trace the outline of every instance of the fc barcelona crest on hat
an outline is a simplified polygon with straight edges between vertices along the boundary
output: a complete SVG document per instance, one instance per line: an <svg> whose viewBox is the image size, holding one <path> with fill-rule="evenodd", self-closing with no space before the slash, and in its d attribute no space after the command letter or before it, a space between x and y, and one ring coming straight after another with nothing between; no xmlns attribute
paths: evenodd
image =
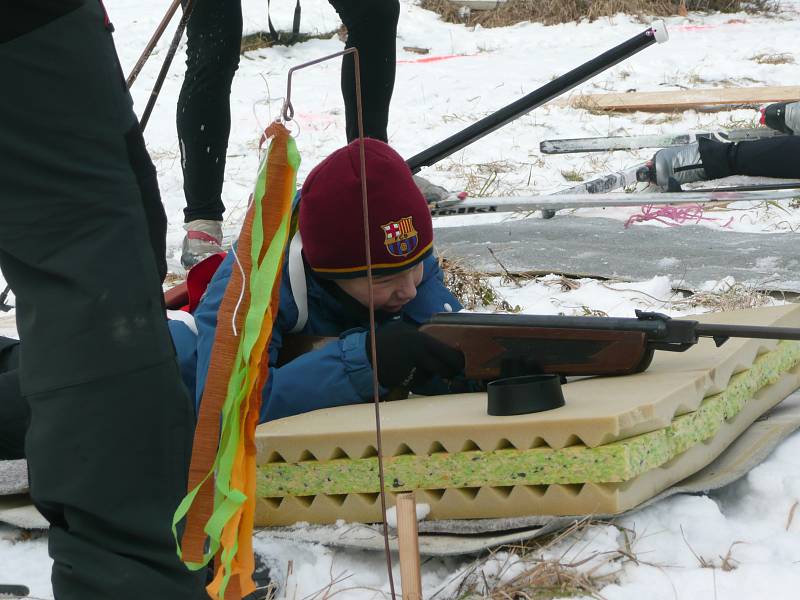
<svg viewBox="0 0 800 600"><path fill-rule="evenodd" d="M381 226L385 234L385 238L384 242L388 252L393 256L400 257L405 257L410 255L417 248L418 242L418 233L414 227L412 216L408 216Z"/></svg>

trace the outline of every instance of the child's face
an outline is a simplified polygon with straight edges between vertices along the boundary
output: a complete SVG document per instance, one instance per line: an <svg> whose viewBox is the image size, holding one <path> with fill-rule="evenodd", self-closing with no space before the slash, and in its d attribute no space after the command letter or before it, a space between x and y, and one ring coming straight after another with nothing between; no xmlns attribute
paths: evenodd
<svg viewBox="0 0 800 600"><path fill-rule="evenodd" d="M382 277L373 277L373 296L375 309L390 312L398 312L410 301L416 296L417 288L423 277L423 266L421 262L413 267L395 274ZM337 284L347 293L366 307L369 303L368 281L366 276L360 278L336 280Z"/></svg>

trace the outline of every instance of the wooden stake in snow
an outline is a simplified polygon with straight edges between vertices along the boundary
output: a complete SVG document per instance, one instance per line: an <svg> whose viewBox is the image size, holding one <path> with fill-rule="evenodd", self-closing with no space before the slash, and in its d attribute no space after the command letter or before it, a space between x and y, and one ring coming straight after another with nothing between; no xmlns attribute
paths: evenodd
<svg viewBox="0 0 800 600"><path fill-rule="evenodd" d="M403 493L398 495L396 499L397 525L402 591L403 600L422 600L422 594L420 572L420 562L416 510L416 505L413 493Z"/></svg>

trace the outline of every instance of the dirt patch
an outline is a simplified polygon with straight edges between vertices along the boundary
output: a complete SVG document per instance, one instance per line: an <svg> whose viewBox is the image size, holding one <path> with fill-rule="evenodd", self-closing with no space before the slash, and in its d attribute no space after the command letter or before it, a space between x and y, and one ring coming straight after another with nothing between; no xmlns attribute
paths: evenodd
<svg viewBox="0 0 800 600"><path fill-rule="evenodd" d="M795 62L794 56L790 53L760 53L751 57L750 60L754 61L759 64L768 64L772 65L785 64L794 64Z"/></svg>
<svg viewBox="0 0 800 600"><path fill-rule="evenodd" d="M277 32L278 40L274 39L269 32L265 31L256 32L251 34L243 35L239 52L243 53L263 48L269 48L277 45L284 46L288 46L308 41L312 39L320 39L327 40L338 34L339 30L325 32L312 34L300 33L296 36L292 36L291 32Z"/></svg>

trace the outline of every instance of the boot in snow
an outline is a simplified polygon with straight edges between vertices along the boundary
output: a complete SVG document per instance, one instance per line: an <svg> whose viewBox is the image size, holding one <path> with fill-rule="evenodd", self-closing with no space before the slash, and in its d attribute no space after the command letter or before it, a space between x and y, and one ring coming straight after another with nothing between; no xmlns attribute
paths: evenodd
<svg viewBox="0 0 800 600"><path fill-rule="evenodd" d="M785 103L773 103L761 109L761 124L778 131L792 135L800 135L800 102Z"/></svg>
<svg viewBox="0 0 800 600"><path fill-rule="evenodd" d="M181 263L187 270L205 258L222 250L221 244L223 239L221 221L199 219L183 224L187 233L183 242L181 258Z"/></svg>
<svg viewBox="0 0 800 600"><path fill-rule="evenodd" d="M413 180L428 204L436 203L443 200L449 196L450 192L443 187L435 184L420 176L414 175Z"/></svg>
<svg viewBox="0 0 800 600"><path fill-rule="evenodd" d="M653 159L657 185L665 189L669 188L669 182L672 177L678 185L707 179L699 151L699 146L697 142L689 144L665 148L657 152Z"/></svg>

